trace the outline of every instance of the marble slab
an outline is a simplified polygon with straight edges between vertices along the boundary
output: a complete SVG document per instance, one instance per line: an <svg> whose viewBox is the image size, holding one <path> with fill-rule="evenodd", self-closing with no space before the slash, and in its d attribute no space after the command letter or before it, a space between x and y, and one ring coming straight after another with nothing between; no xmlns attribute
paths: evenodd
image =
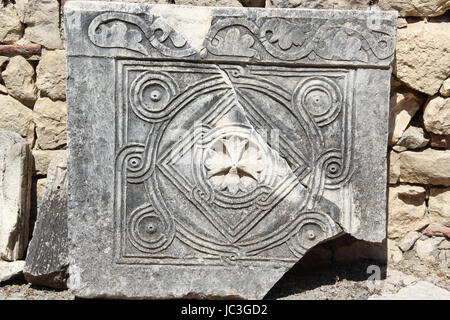
<svg viewBox="0 0 450 320"><path fill-rule="evenodd" d="M386 223L387 145L390 78L395 46L397 12L194 7L84 1L69 1L64 8L68 61L67 95L68 105L68 224L70 244L69 287L80 297L169 298L212 298L217 297L259 299L314 245L345 233L366 241L381 242L385 237Z"/></svg>

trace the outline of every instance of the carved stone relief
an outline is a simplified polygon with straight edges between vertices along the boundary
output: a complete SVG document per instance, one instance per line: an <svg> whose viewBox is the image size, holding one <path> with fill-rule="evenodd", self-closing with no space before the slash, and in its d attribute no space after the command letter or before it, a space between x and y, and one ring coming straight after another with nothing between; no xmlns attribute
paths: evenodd
<svg viewBox="0 0 450 320"><path fill-rule="evenodd" d="M382 241L385 236L385 203L387 118L390 66L394 53L396 15L389 12L271 10L179 7L174 12L170 6L79 2L68 2L65 15L68 46L69 160L69 232L72 236L70 287L80 296L172 297L197 296L235 296L261 299L280 277L316 244L346 232L370 241ZM196 17L207 17L209 24L200 49L181 27L187 16Z"/></svg>

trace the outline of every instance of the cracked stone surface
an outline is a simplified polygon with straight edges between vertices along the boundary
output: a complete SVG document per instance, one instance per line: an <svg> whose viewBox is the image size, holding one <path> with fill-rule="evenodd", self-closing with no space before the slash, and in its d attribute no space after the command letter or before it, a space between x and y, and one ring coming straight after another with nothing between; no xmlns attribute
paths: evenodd
<svg viewBox="0 0 450 320"><path fill-rule="evenodd" d="M386 143L388 135L389 83L396 36L396 12L331 11L195 7L70 1L64 6L68 62L67 100L68 170L69 288L79 297L131 297L135 298L230 297L261 299L272 287L306 252L317 244L346 232L359 239L376 242L385 240L386 180Z"/></svg>
<svg viewBox="0 0 450 320"><path fill-rule="evenodd" d="M22 259L26 253L29 237L29 224L32 174L33 170L32 163L32 156L29 146L23 138L18 134L14 132L0 130L0 260L13 261Z"/></svg>
<svg viewBox="0 0 450 320"><path fill-rule="evenodd" d="M59 153L50 163L46 180L45 192L41 199L36 222L33 232L33 236L30 242L26 258L26 264L24 270L24 276L27 281L35 285L40 285L55 288L66 288L68 260L67 229L67 161L65 153Z"/></svg>

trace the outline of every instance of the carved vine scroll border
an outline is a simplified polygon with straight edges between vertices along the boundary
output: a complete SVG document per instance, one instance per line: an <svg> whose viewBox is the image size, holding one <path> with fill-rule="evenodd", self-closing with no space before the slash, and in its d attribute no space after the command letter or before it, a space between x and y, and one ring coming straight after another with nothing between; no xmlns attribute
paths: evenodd
<svg viewBox="0 0 450 320"><path fill-rule="evenodd" d="M147 13L139 15L122 12L107 12L95 16L90 22L87 35L92 45L101 48L117 48L140 54L143 57L150 56L155 57L156 51L162 57L180 58L192 60L217 60L242 59L255 62L268 61L283 63L302 62L308 64L343 64L388 67L393 59L396 27L375 12L366 17L329 16L327 19L305 16L297 18L278 16L261 17L255 20L240 16L231 17L215 16L202 48L198 49L193 48L183 34L172 28L163 17ZM264 52L263 56L258 52Z"/></svg>

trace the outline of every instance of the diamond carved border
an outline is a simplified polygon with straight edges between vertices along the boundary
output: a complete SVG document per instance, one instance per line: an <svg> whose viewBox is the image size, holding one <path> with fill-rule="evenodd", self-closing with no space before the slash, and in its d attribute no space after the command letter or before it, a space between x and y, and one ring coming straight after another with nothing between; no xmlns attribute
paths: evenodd
<svg viewBox="0 0 450 320"><path fill-rule="evenodd" d="M129 143L127 136L129 113L137 110L126 97L131 91L128 87L128 71L138 72L142 75L153 73L158 75L173 72L194 72L200 68L208 74L206 85L196 89L195 96L216 90L222 90L223 94L217 105L223 106L222 110L214 110L217 118L226 113L235 103L224 85L217 76L217 71L213 65L197 66L191 63L177 62L165 63L162 73L149 67L150 61L117 60L117 101L118 109L117 123L119 130L116 138L118 151L116 175L116 197L115 212L117 225L116 262L130 264L223 265L225 260L253 263L293 263L300 252L305 252L297 245L293 246L298 249L290 249L295 257L290 258L270 257L261 258L256 256L266 248L253 248L248 251L252 256L243 256L238 252L228 252L228 258L217 254L222 248L212 248L208 256L187 259L164 253L164 249L170 246L175 237L199 250L203 250L202 245L196 248L204 239L199 239L184 225L172 217L166 217L170 238L159 252L143 253L127 253L127 245L126 233L119 231L129 224L129 218L127 218L126 183L140 183L153 175L155 169L139 167L137 171L146 173L140 176L129 170L130 162L124 166L129 156L123 156L124 150L132 150L138 154L138 163L150 163L144 152L149 145L158 143L154 133L160 131L163 127L162 123L168 119L175 111L167 107L162 109L163 114L158 117L145 119L153 125L145 143ZM343 140L342 145L349 167L351 156L350 150L351 144L346 137L351 136L352 110L352 82L354 77L352 69L322 69L313 71L308 68L288 68L265 66L254 66L251 72L254 76L265 76L276 71L286 77L297 77L307 79L318 77L344 78L342 109L343 117L346 121L342 131ZM239 101L244 108L251 125L260 128L277 129L276 125L268 118L261 115L251 100L251 95L246 95L246 91L261 90L261 83L239 73L243 70L237 65L228 64L221 67L231 76ZM286 191L279 201L299 183L308 184L307 180L314 172L314 167L306 165L306 157L296 150L289 138L280 135L280 156L300 164L291 164L291 168L297 179L289 179L276 186L275 190L284 186ZM171 154L183 155L173 151L179 148L189 150L195 143L186 149L191 131L186 137L173 145L171 149L153 160L160 164L156 166L190 202L196 186L186 183L187 179L170 164L175 159L169 158ZM256 211L242 218L236 226L228 225L212 214L213 210L206 201L202 201L203 207L209 219L220 228L227 228L230 242L237 241L264 217ZM269 248L289 240L299 229L298 225L285 234L284 238L278 239L271 245L265 245ZM290 93L286 90L280 90L277 85L274 94L281 96L280 101L284 101L288 107ZM183 92L174 95L179 89L177 83L170 86L174 94L173 98L183 102ZM276 201L264 210L268 212L277 205ZM323 221L321 225L334 224L331 218L327 223ZM305 215L318 215L309 209ZM210 118L212 113L203 116L203 120ZM153 213L155 208L143 206ZM159 67L157 62L152 62L153 66ZM289 244L291 248L294 240L290 240Z"/></svg>

